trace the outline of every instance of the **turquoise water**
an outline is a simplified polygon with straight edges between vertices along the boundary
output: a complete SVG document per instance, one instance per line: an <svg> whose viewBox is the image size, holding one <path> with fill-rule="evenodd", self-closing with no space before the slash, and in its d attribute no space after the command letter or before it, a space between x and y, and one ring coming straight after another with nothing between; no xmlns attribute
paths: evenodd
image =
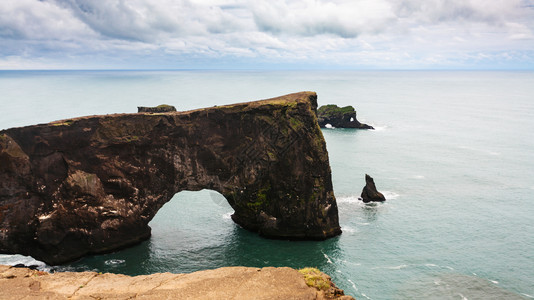
<svg viewBox="0 0 534 300"><path fill-rule="evenodd" d="M312 90L318 92L319 104L353 105L358 109L358 120L374 125L378 130L323 129L332 168L334 189L340 211L341 236L323 242L294 242L263 239L238 227L230 219L231 209L220 194L210 191L179 193L161 209L151 223L154 236L140 245L111 254L89 257L67 265L53 268L60 270L92 270L136 275L168 271L178 273L235 265L261 267L265 266L318 267L333 277L338 286L359 299L534 299L534 122L534 72L400 72L390 71L370 72L248 72L181 71L177 72L115 71L64 72L0 72L1 129L85 115L136 111L136 107L169 103L182 110L272 97L302 90ZM366 172L374 177L378 188L388 199L385 203L365 205L357 199L363 186ZM0 263L35 263L48 270L52 267L20 256L0 255Z"/></svg>

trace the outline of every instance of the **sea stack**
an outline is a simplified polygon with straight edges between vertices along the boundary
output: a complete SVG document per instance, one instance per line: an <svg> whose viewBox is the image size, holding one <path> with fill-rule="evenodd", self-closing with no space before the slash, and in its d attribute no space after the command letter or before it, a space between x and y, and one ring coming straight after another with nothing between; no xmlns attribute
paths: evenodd
<svg viewBox="0 0 534 300"><path fill-rule="evenodd" d="M319 126L322 128L326 128L328 124L336 128L345 128L368 129L374 129L372 126L359 122L356 117L356 111L353 106L337 107L339 106L332 104L328 104L330 105L325 105L318 108L317 113Z"/></svg>
<svg viewBox="0 0 534 300"><path fill-rule="evenodd" d="M361 195L361 197L364 203L373 202L383 202L386 200L383 194L377 191L373 178L367 174L365 176L366 184L363 189Z"/></svg>

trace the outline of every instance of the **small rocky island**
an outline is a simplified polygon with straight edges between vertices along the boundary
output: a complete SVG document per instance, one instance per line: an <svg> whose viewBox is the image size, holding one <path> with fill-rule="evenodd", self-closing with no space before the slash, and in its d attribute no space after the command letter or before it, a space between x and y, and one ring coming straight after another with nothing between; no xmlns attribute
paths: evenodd
<svg viewBox="0 0 534 300"><path fill-rule="evenodd" d="M383 202L386 200L384 195L377 190L376 186L372 177L367 174L365 176L366 184L363 189L361 195L361 197L364 203L373 202Z"/></svg>
<svg viewBox="0 0 534 300"><path fill-rule="evenodd" d="M338 128L346 128L369 129L374 129L372 126L359 122L356 117L356 112L353 106L338 107L338 105L330 104L319 107L318 111L318 120L320 128L326 128L328 124L333 127Z"/></svg>
<svg viewBox="0 0 534 300"><path fill-rule="evenodd" d="M317 95L313 92L302 92L272 99L179 112L120 114L84 117L0 131L0 253L28 255L52 265L67 262L89 254L109 252L138 243L150 237L151 230L148 224L162 206L180 191L210 189L222 194L235 211L231 218L244 228L269 238L316 240L326 239L340 234L337 203L333 191L329 161L326 145L317 121Z"/></svg>

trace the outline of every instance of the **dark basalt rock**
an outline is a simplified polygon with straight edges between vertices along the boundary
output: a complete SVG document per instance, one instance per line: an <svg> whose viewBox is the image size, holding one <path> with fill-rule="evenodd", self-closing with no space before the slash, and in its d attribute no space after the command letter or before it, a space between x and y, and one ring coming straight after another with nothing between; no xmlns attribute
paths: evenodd
<svg viewBox="0 0 534 300"><path fill-rule="evenodd" d="M374 129L372 126L365 124L359 122L356 117L356 112L353 106L349 106L341 107L341 108L334 104L330 104L319 107L318 112L318 120L320 128L325 128L327 124L337 128L346 128L369 129Z"/></svg>
<svg viewBox="0 0 534 300"><path fill-rule="evenodd" d="M338 210L332 188L331 173L325 142L317 122L316 111L316 93L302 92L268 100L207 108L190 111L153 114L122 114L86 117L0 131L0 252L30 255L49 264L60 264L89 254L113 251L146 240L152 234L148 223L162 206L180 191L210 189L220 192L235 210L232 219L243 227L267 237L286 239L325 239L342 233L338 222Z"/></svg>
<svg viewBox="0 0 534 300"><path fill-rule="evenodd" d="M163 104L155 107L138 107L138 113L144 113L142 112L149 113L156 113L173 112L177 111L175 107L170 105Z"/></svg>
<svg viewBox="0 0 534 300"><path fill-rule="evenodd" d="M386 200L383 194L377 191L374 181L372 177L366 174L365 178L366 182L366 184L363 189L361 195L362 200L366 203L371 202L382 202Z"/></svg>

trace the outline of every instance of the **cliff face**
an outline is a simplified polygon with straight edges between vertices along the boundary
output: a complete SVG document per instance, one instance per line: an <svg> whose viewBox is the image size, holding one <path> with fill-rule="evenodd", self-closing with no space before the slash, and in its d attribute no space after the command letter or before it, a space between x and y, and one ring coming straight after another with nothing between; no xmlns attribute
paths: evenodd
<svg viewBox="0 0 534 300"><path fill-rule="evenodd" d="M326 275L328 288L320 289L308 286L302 275L292 268L262 268L230 267L184 274L160 273L133 277L115 274L104 274L92 272L61 272L50 274L45 272L32 270L25 268L16 268L0 265L0 299L134 299L269 299L323 299L354 300L349 296L344 296L344 292L336 287Z"/></svg>
<svg viewBox="0 0 534 300"><path fill-rule="evenodd" d="M0 252L30 255L49 264L59 264L88 254L111 251L142 241L150 236L149 222L160 208L177 193L183 190L211 189L220 192L234 209L233 220L245 228L273 238L304 239L324 239L340 234L337 206L332 189L331 174L325 142L317 122L315 93L304 92L267 100L181 112L150 114L146 113L93 116L0 131Z"/></svg>

